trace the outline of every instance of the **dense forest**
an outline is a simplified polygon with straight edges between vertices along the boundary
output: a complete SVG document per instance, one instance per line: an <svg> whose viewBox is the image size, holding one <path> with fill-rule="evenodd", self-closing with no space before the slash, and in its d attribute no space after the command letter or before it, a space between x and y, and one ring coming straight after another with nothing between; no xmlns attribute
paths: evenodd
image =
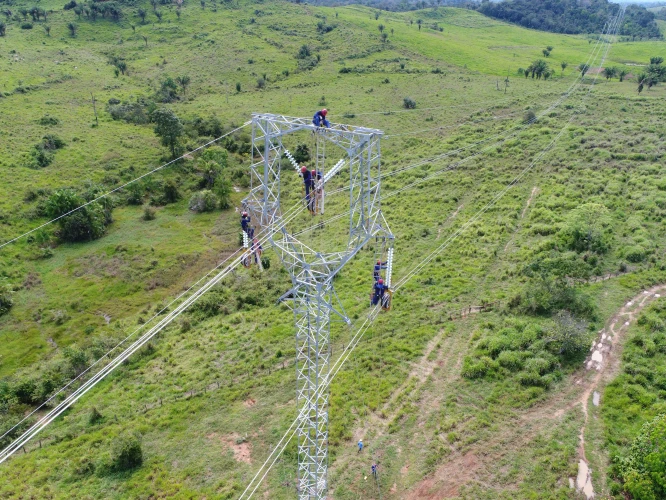
<svg viewBox="0 0 666 500"><path fill-rule="evenodd" d="M486 0L477 8L480 12L488 16L521 25L528 28L567 34L590 33L601 32L608 18L619 10L619 4L610 3L606 0L592 0L584 4L576 0L552 0L537 2L530 0L509 0L497 3L492 3ZM655 21L655 14L638 5L630 5L626 11L624 23L620 31L621 35L637 38L662 38L661 33Z"/></svg>

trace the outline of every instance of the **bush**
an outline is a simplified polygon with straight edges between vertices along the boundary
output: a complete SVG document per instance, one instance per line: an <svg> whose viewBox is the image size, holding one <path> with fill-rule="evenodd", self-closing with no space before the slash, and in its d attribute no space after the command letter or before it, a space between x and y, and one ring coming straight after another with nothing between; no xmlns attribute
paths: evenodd
<svg viewBox="0 0 666 500"><path fill-rule="evenodd" d="M663 444L666 440L666 414L662 414L643 425L641 431L632 444L628 455L619 460L618 469L621 477L624 481L624 490L637 500L649 500L661 498L666 498L666 449Z"/></svg>
<svg viewBox="0 0 666 500"><path fill-rule="evenodd" d="M165 183L163 191L163 198L164 203L174 203L181 199L181 195L176 184L173 180L170 180Z"/></svg>
<svg viewBox="0 0 666 500"><path fill-rule="evenodd" d="M148 205L145 205L143 213L142 218L144 221L148 221L155 220L156 218L156 210Z"/></svg>
<svg viewBox="0 0 666 500"><path fill-rule="evenodd" d="M409 97L405 97L403 100L403 107L406 109L415 109L416 107L416 101Z"/></svg>
<svg viewBox="0 0 666 500"><path fill-rule="evenodd" d="M528 110L524 115L523 119L523 123L527 124L535 122L537 118L536 114L532 110Z"/></svg>
<svg viewBox="0 0 666 500"><path fill-rule="evenodd" d="M118 436L113 440L111 448L111 465L114 470L120 472L134 469L142 464L143 458L141 443L139 433L127 432Z"/></svg>
<svg viewBox="0 0 666 500"><path fill-rule="evenodd" d="M21 29L28 30L33 28L33 24L29 22L25 22L20 25L20 27Z"/></svg>
<svg viewBox="0 0 666 500"><path fill-rule="evenodd" d="M209 190L202 190L202 191L195 193L191 198L189 202L189 209L199 213L204 212L209 212L214 210L217 206L217 200L214 194Z"/></svg>
<svg viewBox="0 0 666 500"><path fill-rule="evenodd" d="M30 167L35 168L44 168L48 166L52 163L54 159L54 155L49 151L44 149L41 144L34 146L30 153L31 163Z"/></svg>
<svg viewBox="0 0 666 500"><path fill-rule="evenodd" d="M44 115L39 121L39 124L45 126L52 126L57 125L61 122L58 118L51 116L47 114L48 115Z"/></svg>
<svg viewBox="0 0 666 500"><path fill-rule="evenodd" d="M296 148L293 155L294 160L299 164L301 164L310 161L311 157L309 149L306 144L299 144Z"/></svg>
<svg viewBox="0 0 666 500"><path fill-rule="evenodd" d="M626 259L630 262L635 263L639 263L645 260L647 254L647 250L641 246L637 245L638 246L633 246L626 249L625 252Z"/></svg>
<svg viewBox="0 0 666 500"><path fill-rule="evenodd" d="M220 176L216 181L213 189L219 201L219 208L224 210L231 207L231 203L232 185L230 181L225 177Z"/></svg>
<svg viewBox="0 0 666 500"><path fill-rule="evenodd" d="M0 317L8 313L13 305L12 292L12 288L3 278L0 282Z"/></svg>
<svg viewBox="0 0 666 500"><path fill-rule="evenodd" d="M50 150L52 151L57 150L62 148L66 145L65 142L56 135L52 134L48 134L42 138L41 147L46 150Z"/></svg>
<svg viewBox="0 0 666 500"><path fill-rule="evenodd" d="M135 103L129 103L110 105L106 108L113 120L123 120L129 123L138 124L136 125L149 123L148 113L146 112L146 108L151 106L137 102Z"/></svg>
<svg viewBox="0 0 666 500"><path fill-rule="evenodd" d="M607 252L610 249L612 237L611 219L609 215L609 210L603 205L595 203L588 203L579 206L571 212L564 226L560 232L560 239L566 247L577 252L594 252L600 254Z"/></svg>
<svg viewBox="0 0 666 500"><path fill-rule="evenodd" d="M89 414L88 421L90 425L94 425L101 421L103 418L102 414L95 408L97 407L92 407Z"/></svg>
<svg viewBox="0 0 666 500"><path fill-rule="evenodd" d="M94 202L58 220L61 227L58 234L63 241L74 242L87 241L100 238L105 232L107 224L111 223L110 205L104 206L98 202ZM82 205L84 201L73 190L58 190L46 202L46 212L49 217L54 218L59 217Z"/></svg>

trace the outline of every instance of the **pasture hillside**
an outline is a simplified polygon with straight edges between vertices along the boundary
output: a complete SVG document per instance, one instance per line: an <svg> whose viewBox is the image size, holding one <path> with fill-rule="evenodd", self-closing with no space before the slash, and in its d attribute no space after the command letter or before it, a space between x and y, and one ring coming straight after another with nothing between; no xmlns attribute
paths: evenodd
<svg viewBox="0 0 666 500"><path fill-rule="evenodd" d="M663 355L660 291L631 315L627 331L618 332L617 354L597 378L583 367L592 341L631 298L665 282L664 84L637 91L636 75L648 69L651 58L666 56L662 41L613 42L604 66L626 71L623 79L601 75L601 51L614 37L544 33L503 23L469 10L446 8L392 14L355 6L332 8L282 2L217 2L120 5L121 15L92 18L52 0L42 1L47 17L31 21L29 5L11 4L0 46L0 238L3 243L45 222L73 203L88 201L242 125L257 111L305 117L326 106L333 121L382 129L383 212L397 238L395 274L398 279L462 227L464 231L396 293L393 311L380 314L331 385L330 488L335 498L409 498L575 498L569 483L582 457L590 463L596 493L621 496L633 488L627 471L612 464L629 455L643 425L664 412L663 373L646 373L650 357ZM275 301L291 284L276 255L267 250L268 269L237 270L56 421L23 451L0 465L0 496L11 498L237 498L295 417L293 312ZM238 208L249 186L249 131L246 126L211 147L188 156L89 206L79 228L62 219L0 249L0 431L1 435L126 336L151 325L175 306L170 302L239 247ZM335 278L340 300L356 326L367 316L373 252L365 251ZM267 498L293 498L297 447L292 441L258 491ZM304 212L294 221L314 246L324 246L346 229L332 221L321 228ZM178 116L184 130L176 143L163 145L152 129L164 107ZM333 358L348 346L355 327L332 328ZM299 180L285 168L285 204L298 202ZM582 410L593 390L603 394L588 423ZM513 187L485 213L466 223L508 184ZM365 480L372 459L380 462L379 482ZM330 196L330 214L344 210L346 199ZM548 65L547 74L524 75L540 59ZM303 134L289 145L313 147L312 137ZM584 457L579 456L580 428L588 439ZM353 449L359 437L367 443L363 456ZM643 331L655 336L649 345L638 340ZM7 445L25 423L0 440ZM588 61L591 68L582 79L578 67ZM615 378L634 387L625 392ZM607 409L604 389L611 382ZM626 357L618 355L626 337Z"/></svg>

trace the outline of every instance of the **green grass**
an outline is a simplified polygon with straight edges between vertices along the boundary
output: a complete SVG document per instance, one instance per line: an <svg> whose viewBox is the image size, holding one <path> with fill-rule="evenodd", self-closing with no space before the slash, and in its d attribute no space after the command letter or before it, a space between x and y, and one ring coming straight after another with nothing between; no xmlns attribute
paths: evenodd
<svg viewBox="0 0 666 500"><path fill-rule="evenodd" d="M499 373L473 381L460 376L465 357L473 354L492 327L518 321L535 328L549 328L551 317L530 315L508 304L530 283L523 268L536 261L572 258L591 275L611 273L627 264L629 274L599 284L578 286L595 307L585 319L596 330L640 287L662 280L665 202L663 192L664 86L636 95L634 82L599 81L583 110L580 91L536 124L456 170L387 200L382 207L396 237L396 275L401 276L465 222L516 176L576 113L566 135L533 171L396 295L395 309L380 316L331 387L331 485L335 498L369 498L376 492L357 475L369 465L352 451L358 433L368 431L368 455L381 458L382 494L394 499L416 489L425 476L448 466L459 472L467 454L490 457L487 466L456 480L460 495L470 498L534 498L546 488L553 497L569 496L567 476L574 475L581 415L572 409L555 425L535 414L542 405L567 406L557 395L575 376L577 363L562 363L548 388L517 384L514 374ZM519 126L528 108L540 113L568 88L592 47L587 38L541 33L493 21L473 12L449 8L415 13L385 13L375 22L371 10L355 7L334 9L275 2L216 8L186 5L179 21L172 6L162 7L163 21L141 25L130 14L121 23L80 21L77 38L68 37L66 26L76 15L49 1L51 38L38 28L21 31L14 22L0 42L0 91L12 94L0 99L1 238L8 239L44 221L35 213L39 200L23 201L28 189L81 187L88 181L112 188L162 163L168 156L148 126L113 121L104 108L109 99L131 100L152 95L163 76L191 75L188 97L169 106L184 119L217 115L225 126L244 123L254 110L308 117L324 98L334 120L376 127L386 132L381 151L384 172ZM268 251L273 266L265 274L240 270L210 293L217 312L190 311L50 427L39 444L0 467L0 496L142 498L152 494L179 497L236 498L294 417L293 313L273 303L291 285L276 256ZM37 243L24 240L0 250L0 271L17 289L12 313L0 319L0 375L10 382L44 376L52 367L69 368L63 347L79 346L93 360L96 343L109 343L128 334L237 247L237 214L232 210L195 215L186 206L197 184L196 159L152 176L176 181L185 199L158 209L156 221L141 221L142 207L124 206L121 192L108 233L96 242L58 245L49 259L39 258ZM559 233L572 209L590 201L609 208L613 235L609 252L596 256L558 248ZM335 280L345 310L355 321L365 316L373 251L363 251ZM92 469L103 461L113 437L127 426L142 433L145 465L131 473L108 475ZM271 498L292 498L296 448L293 442L260 491ZM555 47L549 62L569 61L571 67L548 82L516 77L516 71L540 56L546 44ZM55 133L67 143L49 167L27 168L26 153L47 133ZM645 64L664 44L638 42L613 45L609 59L615 64ZM382 186L386 194L453 162L447 159L386 179ZM461 322L449 322L450 312L496 299L503 303L499 310ZM442 335L426 360L434 364L432 378L424 382L410 375L432 339ZM305 43L322 59L313 71L297 72L296 52ZM343 223L313 233L308 242L321 247L345 235ZM236 438L248 436L252 464L235 460L232 450ZM334 359L348 342L352 332L338 325L332 329ZM285 173L285 207L298 199L300 186ZM126 57L130 75L114 77L109 55ZM230 154L229 171L248 168L249 156ZM29 406L19 405L0 417L2 425L15 421ZM404 96L417 100L416 111L380 114L400 110ZM343 197L326 202L331 215L346 209ZM628 262L628 247L643 247L643 261ZM325 36L316 33L323 15L336 28ZM90 92L98 99L99 126L94 127ZM104 418L91 426L87 416L94 406ZM61 120L51 127L38 124L46 113ZM382 45L376 25L384 23L390 41ZM524 417L528 423L524 437L511 434ZM265 91L254 88L264 72L270 77ZM185 141L190 148L207 139L190 135ZM510 73L507 95L495 88ZM521 218L533 186L540 190ZM424 18L422 32L409 19ZM303 214L294 226L312 224ZM245 192L237 192L232 200L237 207ZM426 28L435 21L444 31Z"/></svg>

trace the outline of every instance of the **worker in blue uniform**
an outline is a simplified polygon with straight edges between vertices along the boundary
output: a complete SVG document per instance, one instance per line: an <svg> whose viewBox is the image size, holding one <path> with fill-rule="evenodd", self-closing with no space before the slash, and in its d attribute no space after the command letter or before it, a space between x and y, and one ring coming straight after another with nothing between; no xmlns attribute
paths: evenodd
<svg viewBox="0 0 666 500"><path fill-rule="evenodd" d="M301 166L301 173L305 189L305 198L309 209L310 206L310 192L312 185L312 176L310 170L305 166Z"/></svg>
<svg viewBox="0 0 666 500"><path fill-rule="evenodd" d="M377 305L383 298L385 293L388 288L384 283L383 279L380 278L374 285L374 293L372 299L372 305Z"/></svg>
<svg viewBox="0 0 666 500"><path fill-rule="evenodd" d="M241 226L243 231L247 233L248 233L250 226L251 219L248 213L248 212L243 211L245 212L242 212L241 221Z"/></svg>
<svg viewBox="0 0 666 500"><path fill-rule="evenodd" d="M381 270L386 269L387 267L387 262L381 262L381 260L378 260L375 265L373 274L375 283L381 278Z"/></svg>
<svg viewBox="0 0 666 500"><path fill-rule="evenodd" d="M327 109L323 109L316 112L312 119L313 124L317 127L326 127L326 128L330 127L330 122L326 119L327 113Z"/></svg>

